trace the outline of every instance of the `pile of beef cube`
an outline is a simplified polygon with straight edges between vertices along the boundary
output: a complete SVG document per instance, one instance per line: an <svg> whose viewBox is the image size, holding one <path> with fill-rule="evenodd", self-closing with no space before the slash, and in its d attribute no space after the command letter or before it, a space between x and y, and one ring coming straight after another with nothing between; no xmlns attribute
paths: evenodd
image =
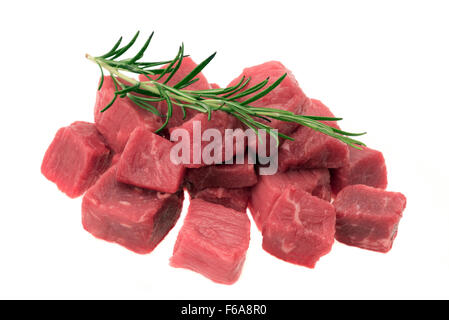
<svg viewBox="0 0 449 320"><path fill-rule="evenodd" d="M113 97L115 87L111 77L105 77L103 87L97 94L95 109L95 123L76 122L59 130L45 155L41 172L71 198L84 195L82 206L82 222L85 229L97 238L117 243L128 249L141 254L150 253L175 225L180 215L186 188L190 197L190 207L176 242L170 262L171 266L191 269L219 283L232 284L239 278L250 241L250 221L247 215L248 208L257 227L263 235L263 249L279 259L313 269L319 258L330 252L335 239L348 245L385 253L391 249L407 201L401 193L387 192L387 171L382 153L366 147L358 150L324 134L297 124L275 120L268 125L295 139L281 142L279 150L279 171L273 175L258 175L258 166L250 163L247 156L244 163L208 165L202 162L190 165L175 164L170 161L169 154L173 144L168 138L171 130L182 127L192 134L193 121L200 121L203 129L214 128L223 133L225 129L241 128L242 124L235 118L222 111L215 111L209 121L206 114L187 109L185 119L181 108L175 108L166 130L158 135L153 132L163 124L161 118L138 107L126 97L117 99L108 111L100 112ZM332 113L321 101L308 98L300 88L292 73L280 63L273 61L245 69L229 86L236 84L243 75L251 78L249 86L270 77L270 83L287 72L283 82L265 97L252 103L256 107L280 108L297 114L332 117ZM168 83L175 84L197 66L188 56L183 61L180 69ZM187 89L196 90L216 88L216 84L209 84L204 75L198 74L199 79ZM167 110L167 102L160 102L155 106L163 115ZM338 127L335 122L327 122L331 126Z"/></svg>

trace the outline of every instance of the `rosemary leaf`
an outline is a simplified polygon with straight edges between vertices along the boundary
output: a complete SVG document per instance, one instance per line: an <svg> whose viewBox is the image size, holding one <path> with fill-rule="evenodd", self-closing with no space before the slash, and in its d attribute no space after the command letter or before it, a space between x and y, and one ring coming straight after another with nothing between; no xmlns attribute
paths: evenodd
<svg viewBox="0 0 449 320"><path fill-rule="evenodd" d="M274 120L296 123L307 127L337 139L352 147L360 149L360 146L364 146L363 142L350 138L354 136L360 136L366 133L353 133L341 130L328 125L321 121L338 121L343 118L298 115L282 109L250 106L251 103L260 99L276 88L285 78L287 74L283 75L266 88L269 80L268 78L261 82L247 88L251 79L243 76L236 85L226 88L199 90L190 90L184 89L198 80L197 75L209 64L216 54L216 52L203 61L180 81L172 86L167 84L179 69L184 57L184 44L182 43L174 59L165 61L151 62L145 62L139 61L147 50L154 34L153 32L138 52L132 58L117 60L134 45L140 33L138 31L128 44L119 49L122 39L121 37L107 53L97 57L93 57L87 54L86 57L98 65L101 71L101 78L98 90L102 88L104 81L104 69L110 73L115 87L114 97L100 112L104 112L112 106L118 97L127 97L139 107L165 119L164 123L156 132L163 130L167 125L173 113L173 106L180 107L186 119L186 108L208 114L208 120L212 118L214 112L218 110L226 112L235 117L246 126L254 131L261 140L260 130L266 130L279 144L279 138L294 140L281 132L276 133L270 123ZM163 115L151 104L166 101L167 105L167 113ZM143 75L148 79L145 81L139 81L127 75L124 71L139 75ZM237 100L255 94L242 102ZM167 75L163 83L157 82ZM166 67L158 68L162 65L167 65ZM150 77L158 75L156 79Z"/></svg>
<svg viewBox="0 0 449 320"><path fill-rule="evenodd" d="M187 75L179 82L175 85L174 84L174 88L178 89L179 88L184 84L190 81L191 80L203 70L211 61L215 56L216 54L216 52L214 53L203 61L196 67Z"/></svg>

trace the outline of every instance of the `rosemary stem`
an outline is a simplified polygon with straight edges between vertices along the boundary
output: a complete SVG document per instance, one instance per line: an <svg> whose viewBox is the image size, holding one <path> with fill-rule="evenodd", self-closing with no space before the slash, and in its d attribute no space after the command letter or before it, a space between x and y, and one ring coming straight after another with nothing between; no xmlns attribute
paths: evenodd
<svg viewBox="0 0 449 320"><path fill-rule="evenodd" d="M119 71L117 68L111 66L101 59L92 56L86 53L86 58L91 61L99 65L106 70L111 74L132 85L137 85L139 82L139 88L141 88L156 94L160 93L155 84L157 82L153 80L138 81L134 78L128 76ZM219 109L227 112L231 112L231 108L225 106L221 107L223 102L218 100L209 99L202 102L215 111ZM197 102L193 99L189 99L188 97L175 94L171 92L167 92L170 98L192 103ZM207 111L201 109L197 107L194 107L195 110L206 113ZM182 105L185 107L191 107L186 105ZM179 103L174 102L175 105ZM178 90L182 92L184 90Z"/></svg>
<svg viewBox="0 0 449 320"><path fill-rule="evenodd" d="M138 81L134 78L128 76L119 71L117 68L111 66L101 59L92 56L86 53L86 58L91 61L99 65L106 70L111 74L132 85L136 85L139 84L139 88L144 89L151 92L155 94L159 94L159 91L155 83L158 83L153 80L142 81ZM178 95L171 92L167 92L167 94L170 98L192 103L196 101L187 97ZM214 109L219 109L215 104L210 103L210 101L205 101L203 102Z"/></svg>
<svg viewBox="0 0 449 320"><path fill-rule="evenodd" d="M101 70L101 79L98 90L102 87L104 79L103 69L109 71L115 86L115 94L109 104L105 106L102 112L111 107L117 97L127 96L140 107L159 116L165 117L165 123L155 132L158 132L167 126L169 119L172 115L174 105L182 109L185 118L185 108L208 114L208 119L211 119L212 111L222 110L235 117L259 135L259 130L264 129L278 141L279 137L292 140L293 139L281 133L273 132L274 128L268 124L273 120L295 123L302 125L337 139L353 147L357 148L364 143L348 137L361 135L365 133L349 133L328 125L324 121L338 121L342 118L299 115L281 108L257 107L249 105L255 101L261 99L279 85L287 75L287 72L267 87L269 79L248 87L250 79L243 76L238 84L223 89L190 90L184 89L199 79L195 78L214 57L215 53L208 57L177 83L169 86L168 82L178 70L184 57L184 44L181 45L175 58L167 61L149 62L139 62L148 46L153 35L152 33L142 48L132 58L117 60L133 46L140 32L137 32L130 42L122 47L120 45L122 38L106 54L96 57L86 54L86 58L99 66ZM159 102L166 101L167 105L167 111L166 115L161 115L151 102ZM147 75L148 80L140 81L122 72L128 72L132 74ZM157 82L166 75L168 75L164 82ZM160 68L165 63L166 67ZM241 101L244 96L246 100Z"/></svg>

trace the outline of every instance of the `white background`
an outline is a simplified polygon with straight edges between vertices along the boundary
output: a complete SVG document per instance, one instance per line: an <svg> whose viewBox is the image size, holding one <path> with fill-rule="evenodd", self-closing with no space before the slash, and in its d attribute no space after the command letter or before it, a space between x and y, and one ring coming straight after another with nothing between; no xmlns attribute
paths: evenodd
<svg viewBox="0 0 449 320"><path fill-rule="evenodd" d="M1 113L0 290L0 298L218 298L222 299L403 298L449 298L449 227L448 182L449 50L449 7L446 1L258 1L75 1L70 4L64 1L5 1L0 11ZM96 87L99 75L98 67L83 58L86 52L95 55L106 53L120 35L130 38L138 28L146 35L156 30L149 59L173 58L180 42L185 41L187 53L198 61L218 50L218 55L205 72L209 80L224 86L241 72L242 68L275 59L281 61L293 72L306 93L325 102L337 116L344 117L343 128L350 131L366 130L369 134L362 139L370 146L384 151L389 171L389 190L403 192L409 199L393 250L386 255L362 250L336 243L331 253L321 259L314 270L282 262L261 250L261 237L253 224L247 260L240 280L233 286L218 285L190 271L168 267L168 262L182 219L152 254L140 256L115 245L98 240L83 230L81 224L80 199L70 200L40 174L40 165L45 151L58 128L77 120L92 121Z"/></svg>

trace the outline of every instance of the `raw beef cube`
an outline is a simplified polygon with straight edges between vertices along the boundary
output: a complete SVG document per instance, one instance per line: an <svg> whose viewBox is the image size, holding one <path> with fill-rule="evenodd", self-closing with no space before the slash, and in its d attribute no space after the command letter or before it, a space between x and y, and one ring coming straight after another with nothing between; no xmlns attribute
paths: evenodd
<svg viewBox="0 0 449 320"><path fill-rule="evenodd" d="M174 163L170 158L170 151L173 144L164 138L159 136L144 128L136 128L131 135L119 161L117 167L117 180L124 183L161 192L174 193L178 191L183 180L185 169L183 165Z"/></svg>
<svg viewBox="0 0 449 320"><path fill-rule="evenodd" d="M297 81L291 71L286 68L283 64L277 61L270 61L265 63L244 69L241 75L233 80L228 86L235 86L241 79L244 75L246 79L251 78L248 84L242 91L269 78L269 81L265 88L266 88L286 73L286 78L273 90L265 96L249 104L256 107L274 108L292 112L296 114L302 114L304 106L308 99L299 86ZM272 157L271 151L277 150L274 139L271 139L267 132L266 139L266 143L262 143L257 139L248 140L248 146L251 151L258 154ZM256 119L259 121L277 130L281 133L289 135L298 127L298 124L291 122L286 122L274 119L270 122L263 119ZM250 95L237 100L243 101L256 94L256 92ZM279 143L283 143L282 137Z"/></svg>
<svg viewBox="0 0 449 320"><path fill-rule="evenodd" d="M108 167L110 160L110 151L106 145L104 139L97 130L94 124L85 122L75 122L69 126L59 129L54 139L45 154L41 168L42 174L48 179L56 184L58 188L70 197L74 198L83 194L97 179Z"/></svg>
<svg viewBox="0 0 449 320"><path fill-rule="evenodd" d="M101 90L97 92L95 108L95 122L97 127L113 150L118 153L122 152L130 135L135 128L142 127L149 129L150 131L154 131L161 127L162 121L160 117L150 112L139 107L131 101L128 97L122 98L118 97L110 108L103 112L102 111L114 97L115 86L111 77L106 75Z"/></svg>
<svg viewBox="0 0 449 320"><path fill-rule="evenodd" d="M327 201L331 199L330 179L328 169L305 169L303 170L290 170L286 172L272 175L259 176L259 181L252 189L249 207L257 226L261 230L264 222L268 217L273 206L279 197L290 185L296 188L300 188L314 195Z"/></svg>
<svg viewBox="0 0 449 320"><path fill-rule="evenodd" d="M198 65L189 57L184 57L180 67L167 84L172 86L176 84L180 81L194 69ZM187 118L183 119L184 116L181 108L177 106L173 106L172 116L167 125L167 129L181 125L185 121L190 119L197 113L195 110L187 108L185 109ZM212 88L203 74L199 73L195 78L198 78L199 80L188 86L184 89L191 90L204 90ZM164 115L167 113L167 104L164 100L155 105L159 112ZM167 78L169 74L165 74L161 79L156 81L163 83ZM139 75L139 81L148 81L147 77L143 75ZM159 76L151 76L152 79L156 80Z"/></svg>
<svg viewBox="0 0 449 320"><path fill-rule="evenodd" d="M189 193L192 198L201 199L213 203L221 204L225 207L233 209L242 212L246 212L247 207L250 194L249 188L236 188L232 189L228 188L207 188L199 191L189 190Z"/></svg>
<svg viewBox="0 0 449 320"><path fill-rule="evenodd" d="M210 86L211 89L218 89L221 87L219 85L215 83L211 83Z"/></svg>
<svg viewBox="0 0 449 320"><path fill-rule="evenodd" d="M82 222L85 229L98 238L117 243L137 253L143 254L151 252L172 228L178 219L181 211L184 193L180 192L175 194L161 193L132 186L121 183L116 180L116 166L113 166L100 178L94 186L89 189L83 199L82 208Z"/></svg>
<svg viewBox="0 0 449 320"><path fill-rule="evenodd" d="M169 129L173 138L174 132L182 133L187 132L188 141L184 141L184 136L180 137L176 144L187 144L190 154L184 155L183 153L182 157L187 159L182 163L188 168L197 168L212 164L204 162L204 157L211 155L215 163L221 163L230 160L236 153L235 144L228 142L228 145L233 145L234 149L229 156L225 153L226 139L235 139L231 136L227 137L225 134L225 130L238 128L240 125L236 118L222 111L214 111L209 121L207 113L199 113L188 121L184 122L181 126ZM212 136L211 141L202 141L203 133L208 129L216 129L220 134L222 139L215 140ZM215 154L215 149L219 150L219 154ZM194 134L198 131L198 135Z"/></svg>
<svg viewBox="0 0 449 320"><path fill-rule="evenodd" d="M387 188L387 171L384 158L381 152L365 147L360 147L364 150L360 150L353 148L349 148L349 163L343 167L331 170L331 180L332 190L335 195L341 190L348 185L361 184L383 189Z"/></svg>
<svg viewBox="0 0 449 320"><path fill-rule="evenodd" d="M186 173L186 181L192 185L195 189L199 190L212 187L235 188L240 188L252 186L257 183L257 176L254 168L254 164L250 164L247 157L244 164L220 164L196 168L188 169Z"/></svg>
<svg viewBox="0 0 449 320"><path fill-rule="evenodd" d="M271 254L285 261L308 267L313 268L320 257L330 252L334 241L335 229L335 220L336 220L334 207L328 202L313 196L300 188L290 187L283 192L274 205L268 218L263 225L262 233L263 235L263 248Z"/></svg>
<svg viewBox="0 0 449 320"><path fill-rule="evenodd" d="M349 245L370 250L386 253L392 248L393 242L397 234L398 224L401 218L406 205L406 197L400 193L383 191L384 190L362 185L353 185L345 188L340 192L333 203L335 207L337 216L336 233L336 239L341 242Z"/></svg>
<svg viewBox="0 0 449 320"><path fill-rule="evenodd" d="M295 141L288 140L284 142L279 149L279 170L284 171L291 167L310 168L338 168L347 165L349 158L349 153L348 146L344 143L325 134L304 126L300 126L295 132L290 135ZM328 117L335 117L326 106L318 100L311 99L311 103L306 104L304 111L305 115ZM335 128L339 128L335 122L329 121L324 121L322 122Z"/></svg>
<svg viewBox="0 0 449 320"><path fill-rule="evenodd" d="M215 204L204 201L200 199L194 199L190 202L190 206L182 228L178 236L170 263L174 267L186 268L199 273L218 283L231 284L237 281L240 275L244 262L249 244L250 236L250 222L246 214Z"/></svg>
<svg viewBox="0 0 449 320"><path fill-rule="evenodd" d="M246 87L241 90L244 90L261 82L269 77L269 81L266 88L287 72L286 78L273 90L263 97L251 103L252 106L259 107L266 107L280 109L292 112L296 114L301 114L303 106L308 99L299 86L297 81L291 71L286 68L283 64L277 61L270 61L265 63L244 69L241 75L233 80L227 87L237 85L243 76L251 79ZM276 129L285 134L292 132L298 125L294 123L286 122L275 120L268 122L262 119L258 120ZM257 94L255 93L238 100L242 101Z"/></svg>

